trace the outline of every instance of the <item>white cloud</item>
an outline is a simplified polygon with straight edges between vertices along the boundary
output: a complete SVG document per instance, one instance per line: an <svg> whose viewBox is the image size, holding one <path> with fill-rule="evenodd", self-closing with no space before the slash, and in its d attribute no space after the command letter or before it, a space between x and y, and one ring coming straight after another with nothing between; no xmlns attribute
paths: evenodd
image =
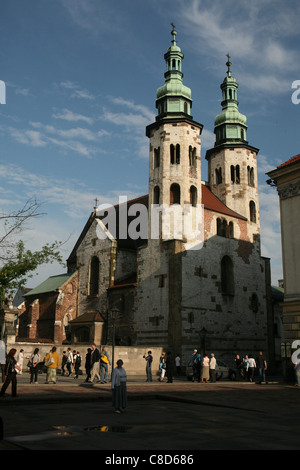
<svg viewBox="0 0 300 470"><path fill-rule="evenodd" d="M55 119L60 119L72 122L83 121L88 123L89 124L93 124L94 120L91 118L87 116L85 116L81 114L75 113L67 109L63 109L61 113L57 113L52 115Z"/></svg>
<svg viewBox="0 0 300 470"><path fill-rule="evenodd" d="M225 66L225 55L228 51L231 56L233 76L238 76L240 81L252 90L260 91L272 95L285 92L290 88L290 75L298 72L299 54L293 50L293 44L287 41L287 36L299 35L297 24L300 12L300 6L295 2L283 3L277 0L272 1L268 0L245 2L239 2L237 7L236 1L231 0L208 2L204 0L178 1L179 15L184 25L186 34L193 38L192 43L197 53L209 55L210 59L210 66L219 72L221 66ZM250 71L248 75L245 70Z"/></svg>

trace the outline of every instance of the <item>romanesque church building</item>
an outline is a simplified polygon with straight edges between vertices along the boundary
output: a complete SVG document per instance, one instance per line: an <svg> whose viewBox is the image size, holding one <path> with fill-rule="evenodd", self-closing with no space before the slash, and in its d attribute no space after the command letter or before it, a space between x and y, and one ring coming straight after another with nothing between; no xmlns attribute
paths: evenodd
<svg viewBox="0 0 300 470"><path fill-rule="evenodd" d="M76 281L76 306L69 315L68 320L73 343L89 343L95 339L100 344L111 344L113 334L116 345L128 346L161 347L187 359L195 347L207 353L214 352L218 358L231 362L234 355L256 354L260 351L272 357L272 333L270 275L270 259L261 256L259 203L257 176L257 159L258 149L248 143L246 117L238 111L238 84L232 73L229 55L224 79L221 85L221 110L214 123L215 146L201 155L201 134L203 126L192 118L192 90L183 84L182 64L184 56L177 42L177 33L173 28L171 44L164 56L166 66L163 85L156 91L156 121L147 125L146 134L149 140L149 194L107 209L95 207L80 235L67 261L69 278ZM205 157L208 163L208 181L202 180L201 161Z"/></svg>

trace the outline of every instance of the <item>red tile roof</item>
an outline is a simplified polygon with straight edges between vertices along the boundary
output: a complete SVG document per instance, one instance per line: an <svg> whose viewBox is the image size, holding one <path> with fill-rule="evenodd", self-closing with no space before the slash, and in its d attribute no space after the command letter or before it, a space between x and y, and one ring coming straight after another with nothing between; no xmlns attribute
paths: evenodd
<svg viewBox="0 0 300 470"><path fill-rule="evenodd" d="M204 209L210 210L230 216L244 220L248 220L245 217L232 210L225 205L218 197L214 195L208 187L204 185L202 185L202 204L204 205Z"/></svg>
<svg viewBox="0 0 300 470"><path fill-rule="evenodd" d="M300 154L297 155L291 158L287 161L279 165L277 168L282 168L282 167L290 165L298 161L300 161Z"/></svg>

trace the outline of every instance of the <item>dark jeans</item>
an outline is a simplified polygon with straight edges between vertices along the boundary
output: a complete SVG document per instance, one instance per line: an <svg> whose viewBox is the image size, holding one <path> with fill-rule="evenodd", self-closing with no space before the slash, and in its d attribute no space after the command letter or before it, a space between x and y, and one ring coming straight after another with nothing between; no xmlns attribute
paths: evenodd
<svg viewBox="0 0 300 470"><path fill-rule="evenodd" d="M69 373L68 375L71 375L72 373L72 364L69 362L67 362L67 369Z"/></svg>
<svg viewBox="0 0 300 470"><path fill-rule="evenodd" d="M214 369L210 369L210 381L214 383L215 381L216 383L216 370Z"/></svg>
<svg viewBox="0 0 300 470"><path fill-rule="evenodd" d="M147 380L148 382L152 382L152 372L151 367L148 367L147 365L146 370Z"/></svg>
<svg viewBox="0 0 300 470"><path fill-rule="evenodd" d="M2 387L0 394L0 396L3 396L11 381L12 385L12 395L13 397L16 396L17 384L16 372L12 372L6 376L6 379Z"/></svg>
<svg viewBox="0 0 300 470"><path fill-rule="evenodd" d="M34 382L33 381L33 377L34 379L34 381L37 382L38 370L38 365L34 366L36 367L31 366L30 369L30 383Z"/></svg>

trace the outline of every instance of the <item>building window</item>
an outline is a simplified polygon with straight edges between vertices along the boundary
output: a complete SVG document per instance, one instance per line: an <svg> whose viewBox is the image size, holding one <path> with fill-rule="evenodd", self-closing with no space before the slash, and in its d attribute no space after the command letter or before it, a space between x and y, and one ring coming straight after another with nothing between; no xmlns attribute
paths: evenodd
<svg viewBox="0 0 300 470"><path fill-rule="evenodd" d="M235 184L240 184L240 169L239 165L233 166L235 165L231 165L231 184L237 183Z"/></svg>
<svg viewBox="0 0 300 470"><path fill-rule="evenodd" d="M173 183L170 188L170 204L180 204L180 187L178 184L174 183Z"/></svg>
<svg viewBox="0 0 300 470"><path fill-rule="evenodd" d="M254 177L254 168L249 166L247 167L248 177L248 185L253 187L255 186Z"/></svg>
<svg viewBox="0 0 300 470"><path fill-rule="evenodd" d="M228 226L228 238L234 238L234 226L233 222L230 222Z"/></svg>
<svg viewBox="0 0 300 470"><path fill-rule="evenodd" d="M197 161L196 152L196 148L191 146L189 146L189 166L192 166L196 168Z"/></svg>
<svg viewBox="0 0 300 470"><path fill-rule="evenodd" d="M217 185L218 185L222 183L222 170L221 168L217 168L215 171L216 186Z"/></svg>
<svg viewBox="0 0 300 470"><path fill-rule="evenodd" d="M97 295L99 291L99 261L98 257L94 256L91 261L90 266L89 287L89 295Z"/></svg>
<svg viewBox="0 0 300 470"><path fill-rule="evenodd" d="M217 235L226 238L234 238L234 226L233 222L231 222L227 223L226 219L223 219L217 218Z"/></svg>
<svg viewBox="0 0 300 470"><path fill-rule="evenodd" d="M232 261L230 257L226 255L222 258L221 265L221 284L222 294L227 295L234 295L234 282L233 269L233 265Z"/></svg>
<svg viewBox="0 0 300 470"><path fill-rule="evenodd" d="M191 186L190 189L190 204L194 207L198 206L197 205L197 188L195 186Z"/></svg>
<svg viewBox="0 0 300 470"><path fill-rule="evenodd" d="M160 190L159 186L155 186L153 192L153 203L155 204L159 204L160 200Z"/></svg>
<svg viewBox="0 0 300 470"><path fill-rule="evenodd" d="M160 147L156 148L158 149L154 149L154 168L156 168L160 166Z"/></svg>
<svg viewBox="0 0 300 470"><path fill-rule="evenodd" d="M249 205L250 217L250 221L256 223L256 207L254 201L250 201Z"/></svg>
<svg viewBox="0 0 300 470"><path fill-rule="evenodd" d="M176 164L180 164L180 145L178 144L177 143L175 147L174 144L171 144L170 147L170 164L172 165L176 163Z"/></svg>

